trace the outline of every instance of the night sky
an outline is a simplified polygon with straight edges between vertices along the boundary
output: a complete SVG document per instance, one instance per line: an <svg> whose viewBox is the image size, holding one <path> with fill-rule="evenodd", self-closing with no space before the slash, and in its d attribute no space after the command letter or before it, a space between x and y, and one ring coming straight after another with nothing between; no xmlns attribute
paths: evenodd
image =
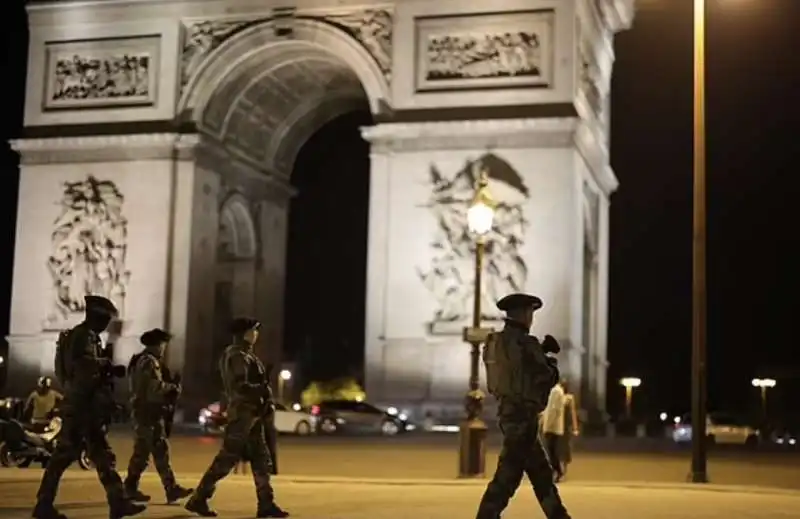
<svg viewBox="0 0 800 519"><path fill-rule="evenodd" d="M800 91L800 63L797 58L800 0L709 0L708 39L708 291L708 350L710 406L714 409L750 411L759 403L749 380L757 375L778 378L778 387L769 395L775 411L794 402L800 391L800 360L796 328L789 314L796 286L797 209L789 204L799 199L796 179L800 148L795 142L800 115L796 93ZM641 0L634 29L618 36L612 103L612 164L622 185L612 199L609 404L613 413L622 406L622 391L615 381L621 376L640 376L644 382L634 398L641 411L681 413L689 410L691 333L692 0ZM357 126L370 122L367 114L356 114L334 122L309 141L296 168L294 183L301 193L292 204L288 258L286 343L288 356L312 361L309 376L330 376L358 369L363 356L364 280L368 177L367 145L359 140ZM9 30L2 35L6 95L2 119L2 141L21 135L27 38L23 11L2 2ZM15 158L5 145L2 150L0 225L0 333L6 335L10 300L18 175Z"/></svg>

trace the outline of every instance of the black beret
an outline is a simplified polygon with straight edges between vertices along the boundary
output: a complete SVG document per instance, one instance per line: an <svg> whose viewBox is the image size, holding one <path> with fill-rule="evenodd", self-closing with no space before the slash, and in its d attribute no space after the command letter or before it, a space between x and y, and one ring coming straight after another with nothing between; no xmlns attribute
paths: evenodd
<svg viewBox="0 0 800 519"><path fill-rule="evenodd" d="M102 296L88 295L84 297L85 303L85 308L87 312L105 314L113 317L118 315L118 311L114 304L108 299Z"/></svg>
<svg viewBox="0 0 800 519"><path fill-rule="evenodd" d="M165 342L171 341L172 336L170 333L165 331L161 329L152 329L142 334L140 338L140 342L146 347L158 346Z"/></svg>
<svg viewBox="0 0 800 519"><path fill-rule="evenodd" d="M230 332L234 335L242 335L247 332L251 330L260 328L261 324L258 320L250 318L237 318L232 321L230 328Z"/></svg>
<svg viewBox="0 0 800 519"><path fill-rule="evenodd" d="M502 311L507 312L519 309L531 308L535 311L543 307L543 303L541 299L532 295L521 293L514 293L504 297L497 302L497 307Z"/></svg>

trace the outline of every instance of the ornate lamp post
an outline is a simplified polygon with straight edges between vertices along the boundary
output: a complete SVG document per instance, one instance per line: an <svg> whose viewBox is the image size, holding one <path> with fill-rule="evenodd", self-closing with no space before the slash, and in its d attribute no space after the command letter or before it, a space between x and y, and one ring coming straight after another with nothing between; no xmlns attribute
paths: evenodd
<svg viewBox="0 0 800 519"><path fill-rule="evenodd" d="M482 477L485 470L485 441L487 428L480 416L482 412L484 395L479 388L480 345L484 342L490 330L481 328L482 273L486 242L486 235L491 231L496 204L490 195L488 189L488 172L483 167L479 173L474 197L467 213L467 222L469 230L475 237L476 246L472 326L464 329L464 340L471 345L469 390L465 398L466 419L461 423L460 438L459 477Z"/></svg>
<svg viewBox="0 0 800 519"><path fill-rule="evenodd" d="M278 398L279 402L283 402L284 400L285 385L292 377L292 373L288 370L284 370L286 369L280 371L278 379Z"/></svg>
<svg viewBox="0 0 800 519"><path fill-rule="evenodd" d="M625 403L626 417L629 418L632 416L632 405L633 389L639 387L642 383L641 379L632 377L621 378L620 383L625 389Z"/></svg>
<svg viewBox="0 0 800 519"><path fill-rule="evenodd" d="M761 394L762 412L766 421L767 415L767 390L776 386L776 380L767 378L768 379L759 379L757 378L752 380L753 387L759 388Z"/></svg>

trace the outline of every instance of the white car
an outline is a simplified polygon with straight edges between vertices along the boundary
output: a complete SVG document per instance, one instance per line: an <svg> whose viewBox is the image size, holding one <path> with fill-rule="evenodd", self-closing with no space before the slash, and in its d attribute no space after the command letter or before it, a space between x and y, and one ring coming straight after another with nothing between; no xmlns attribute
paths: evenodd
<svg viewBox="0 0 800 519"><path fill-rule="evenodd" d="M759 438L759 431L728 414L720 413L711 413L706 419L706 435L711 442L721 444L755 445ZM692 435L691 417L686 415L674 427L672 437L676 443L686 443L691 441Z"/></svg>
<svg viewBox="0 0 800 519"><path fill-rule="evenodd" d="M302 410L296 410L288 408L282 404L276 404L275 417L275 426L278 433L285 434L294 434L303 436L316 432L317 418L311 414ZM201 410L198 421L205 431L209 433L219 432L223 430L226 422L225 413L221 411L220 403L216 402Z"/></svg>

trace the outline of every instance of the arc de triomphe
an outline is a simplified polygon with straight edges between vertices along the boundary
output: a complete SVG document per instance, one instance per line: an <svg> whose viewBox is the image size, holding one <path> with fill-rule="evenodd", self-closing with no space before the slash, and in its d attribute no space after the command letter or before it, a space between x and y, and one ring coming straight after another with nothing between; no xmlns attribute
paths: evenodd
<svg viewBox="0 0 800 519"><path fill-rule="evenodd" d="M467 387L469 353L459 336L471 310L472 244L465 230L465 215L478 164L488 168L492 193L500 202L487 260L485 320L497 320L493 300L516 289L536 293L546 301L534 331L553 334L566 345L561 366L581 388L585 408L602 408L605 392L608 267L608 203L617 183L608 160L609 100L614 34L632 24L633 0L396 0L392 2L337 0L64 0L28 3L30 39L24 138L13 142L22 164L15 254L9 373L10 391L28 389L37 375L51 372L56 333L79 320L85 293L105 294L120 306L125 327L113 354L123 363L139 348L137 338L144 329L163 326L176 334L169 362L184 373L186 398L197 403L210 396L220 304L228 314L252 314L263 321L263 356L279 363L282 337L285 248L291 172L301 145L328 120L355 110L369 109L376 123L361 132L371 146L365 346L365 385L371 400L382 402L456 401Z"/></svg>

